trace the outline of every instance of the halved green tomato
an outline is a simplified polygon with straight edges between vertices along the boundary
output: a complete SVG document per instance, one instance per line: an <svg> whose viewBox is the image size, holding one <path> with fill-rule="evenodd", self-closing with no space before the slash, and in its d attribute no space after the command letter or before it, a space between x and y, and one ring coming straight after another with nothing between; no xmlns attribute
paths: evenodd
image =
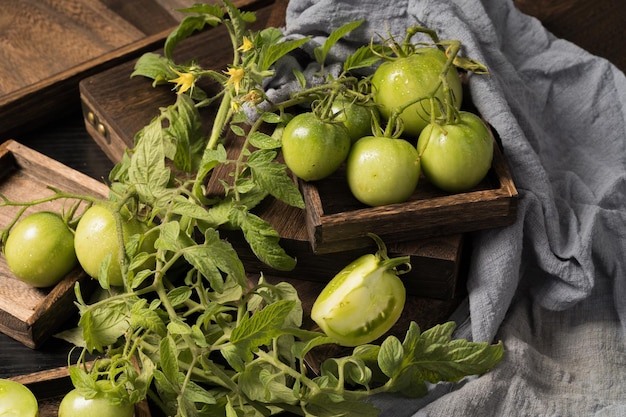
<svg viewBox="0 0 626 417"><path fill-rule="evenodd" d="M409 257L405 256L391 259L387 257L385 246L380 238L371 235L380 247L377 253L363 255L348 265L335 276L322 291L314 303L311 313L311 317L327 335L339 344L345 346L354 346L372 342L387 333L401 316L406 300L406 291L403 283L398 275L410 270ZM408 269L399 270L397 266L406 265Z"/></svg>

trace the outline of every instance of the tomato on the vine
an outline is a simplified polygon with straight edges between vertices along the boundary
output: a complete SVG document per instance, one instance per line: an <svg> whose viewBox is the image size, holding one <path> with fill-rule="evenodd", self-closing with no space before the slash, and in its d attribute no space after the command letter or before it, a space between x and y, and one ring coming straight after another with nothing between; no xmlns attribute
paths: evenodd
<svg viewBox="0 0 626 417"><path fill-rule="evenodd" d="M434 185L446 191L453 192L465 191L477 185L486 175L491 166L493 157L493 138L490 131L481 118L470 112L461 111L458 122L445 124L430 124L423 130L418 139L417 148L421 158L421 163L424 174Z"/></svg>
<svg viewBox="0 0 626 417"><path fill-rule="evenodd" d="M0 416L15 417L37 417L39 413L37 398L29 388L19 382L8 379L0 379Z"/></svg>
<svg viewBox="0 0 626 417"><path fill-rule="evenodd" d="M56 284L78 264L74 249L74 235L59 214L47 211L40 211L27 216L20 221L11 229L4 248L4 255L10 270L17 278L35 287L48 287Z"/></svg>
<svg viewBox="0 0 626 417"><path fill-rule="evenodd" d="M339 97L334 100L331 107L332 111L335 116L335 120L343 123L346 127L352 143L361 138L372 134L372 118L375 117L378 111L376 107L359 103L347 97Z"/></svg>
<svg viewBox="0 0 626 417"><path fill-rule="evenodd" d="M410 269L409 256L389 258L384 244L378 236L370 235L380 247L377 253L363 255L342 269L325 287L314 302L311 312L311 317L327 335L343 346L354 346L372 342L388 332L401 316L406 299L406 291L403 283L398 275ZM407 270L401 271L396 268L402 265L407 266Z"/></svg>
<svg viewBox="0 0 626 417"><path fill-rule="evenodd" d="M322 179L334 173L345 160L350 149L351 141L346 127L340 122L323 120L313 112L306 112L297 115L287 123L282 134L282 152L286 166L298 177L306 181L313 181Z"/></svg>
<svg viewBox="0 0 626 417"><path fill-rule="evenodd" d="M104 394L99 394L92 398L85 398L78 390L74 389L65 395L59 406L58 417L132 417L134 414L134 406L129 403L125 403L113 404Z"/></svg>
<svg viewBox="0 0 626 417"><path fill-rule="evenodd" d="M371 206L376 206L404 202L411 196L417 186L420 174L420 161L418 153L415 147L404 139L379 136L368 136L358 140L352 147L346 162L346 174L349 187L355 198L364 204Z"/></svg>
<svg viewBox="0 0 626 417"><path fill-rule="evenodd" d="M74 240L75 244L76 254L80 264L88 275L99 279L100 269L104 260L110 257L107 273L109 285L120 286L124 284L121 267L120 244L113 207L104 203L95 205L86 210L83 214L76 228ZM134 218L123 215L122 222L123 241L125 245L131 236L144 233L148 230L148 226ZM140 251L150 253L154 252L154 241L156 237L151 235L143 240Z"/></svg>
<svg viewBox="0 0 626 417"><path fill-rule="evenodd" d="M435 97L435 115L441 115L438 105L445 102L449 96L445 94L441 84L441 74L445 67L447 59L445 53L436 47L422 47L416 49L414 53L407 56L397 57L383 63L376 69L371 79L374 102L380 105L379 109L382 116L388 120L395 108L413 103L402 112L399 117L402 121L405 135L417 138L422 129L431 121L431 104L429 97ZM453 103L448 103L459 110L462 100L462 87L458 72L454 66L449 66L445 77L452 93Z"/></svg>

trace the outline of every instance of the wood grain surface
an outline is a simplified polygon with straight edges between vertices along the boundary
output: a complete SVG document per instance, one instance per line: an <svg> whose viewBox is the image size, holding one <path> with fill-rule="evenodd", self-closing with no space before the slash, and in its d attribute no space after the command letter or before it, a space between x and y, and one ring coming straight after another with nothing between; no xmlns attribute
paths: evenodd
<svg viewBox="0 0 626 417"><path fill-rule="evenodd" d="M0 50L0 72L4 75L0 87L0 95L7 95L89 60L107 53L113 49L126 45L141 38L145 35L97 0L21 0L0 2L0 33L3 39L3 46Z"/></svg>
<svg viewBox="0 0 626 417"><path fill-rule="evenodd" d="M514 4L523 12L539 19L547 29L557 37L571 41L591 53L607 59L623 71L626 71L626 56L622 45L626 37L626 3L622 0L514 0Z"/></svg>

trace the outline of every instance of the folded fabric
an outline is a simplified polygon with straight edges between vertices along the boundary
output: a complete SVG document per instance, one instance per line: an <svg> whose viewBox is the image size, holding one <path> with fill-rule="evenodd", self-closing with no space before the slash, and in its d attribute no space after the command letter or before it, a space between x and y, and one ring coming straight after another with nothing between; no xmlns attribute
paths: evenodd
<svg viewBox="0 0 626 417"><path fill-rule="evenodd" d="M518 218L513 226L471 234L473 248L468 281L469 298L466 336L478 341L504 340L507 354L501 366L480 378L471 378L459 384L434 386L430 396L416 401L387 396L374 399L386 415L455 416L626 415L626 350L623 333L626 328L626 76L612 64L548 33L539 21L518 11L509 0L291 0L287 8L286 33L289 37L312 36L312 47L323 42L330 31L348 22L362 19L366 22L334 49L330 59L340 62L353 48L381 35L402 38L407 27L419 24L436 30L441 39L458 39L465 45L461 53L487 64L491 76L471 75L468 82L473 103L502 139L502 149L519 192ZM275 97L287 95L297 86L283 81L273 83Z"/></svg>

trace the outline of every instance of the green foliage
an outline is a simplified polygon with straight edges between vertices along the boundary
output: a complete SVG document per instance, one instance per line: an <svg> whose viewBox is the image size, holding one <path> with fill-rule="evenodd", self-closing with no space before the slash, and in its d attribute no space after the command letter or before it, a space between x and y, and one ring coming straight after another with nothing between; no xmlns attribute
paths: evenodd
<svg viewBox="0 0 626 417"><path fill-rule="evenodd" d="M182 10L188 14L166 40L164 57L146 53L138 62L132 75L149 77L157 84L174 81L179 88L175 103L160 110L159 114L136 135L134 145L110 173L111 202L142 220L154 220L150 233L157 234L154 254L126 252L125 287L100 290L93 299L85 300L78 285L76 291L80 316L77 328L59 335L91 352L102 352L102 359L88 368L82 359L71 371L72 382L88 396L104 390L122 401L138 402L148 396L169 416L266 416L284 411L307 416L377 416L378 410L363 399L378 392L397 392L411 396L426 394L426 382L455 381L467 375L484 373L496 365L502 356L503 346L452 340L453 324L445 324L422 333L414 322L402 342L391 336L379 346L363 345L347 356L325 360L318 375L312 375L305 362L313 349L333 342L323 333L303 329L303 306L294 287L286 282L270 286L262 276L255 280L248 276L235 248L221 235L223 228L240 232L256 256L272 268L289 272L297 263L280 245L280 236L267 221L256 215L253 209L266 198L275 198L295 207L304 208L302 196L279 159L281 129L292 116L285 111L292 106L349 91L351 96L367 100L367 94L348 70L373 65L376 55L361 49L346 62L346 73L322 86L306 88L284 103L276 103L250 119L246 110L266 99L262 82L273 74L273 64L308 40L284 41L280 30L273 28L251 33L245 25L254 20L254 13L239 11L227 0L220 5L198 5ZM201 68L195 63L175 63L172 56L177 45L198 30L224 24L232 40L233 62L226 74ZM339 28L314 54L322 64L335 42L363 22L355 22ZM195 82L206 75L224 87L212 98L199 94ZM198 108L215 103L219 104L207 137ZM135 273L127 272L149 260L155 265ZM234 152L225 134L241 139ZM210 177L219 167L228 173L215 181Z"/></svg>

